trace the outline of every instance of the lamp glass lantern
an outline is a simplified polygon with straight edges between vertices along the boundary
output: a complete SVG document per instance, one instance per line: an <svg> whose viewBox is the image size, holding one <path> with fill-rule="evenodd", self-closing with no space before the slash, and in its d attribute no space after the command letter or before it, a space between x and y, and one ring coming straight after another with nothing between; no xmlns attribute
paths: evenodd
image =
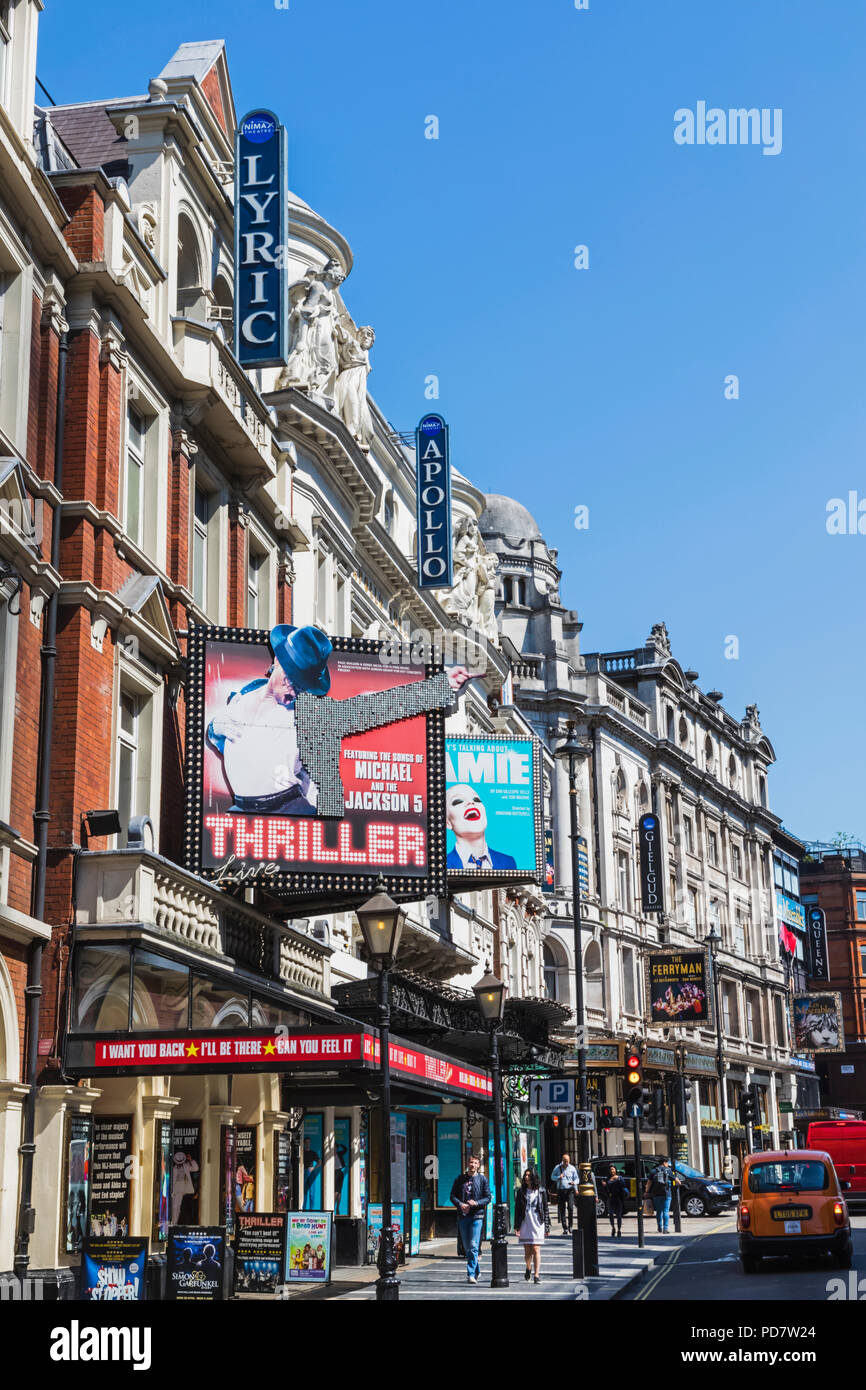
<svg viewBox="0 0 866 1390"><path fill-rule="evenodd" d="M369 957L383 968L393 963L397 953L406 913L385 891L380 891L357 909L356 913Z"/></svg>
<svg viewBox="0 0 866 1390"><path fill-rule="evenodd" d="M473 988L476 1003L482 1018L488 1025L499 1022L503 1019L506 989L505 984L491 973L487 973Z"/></svg>

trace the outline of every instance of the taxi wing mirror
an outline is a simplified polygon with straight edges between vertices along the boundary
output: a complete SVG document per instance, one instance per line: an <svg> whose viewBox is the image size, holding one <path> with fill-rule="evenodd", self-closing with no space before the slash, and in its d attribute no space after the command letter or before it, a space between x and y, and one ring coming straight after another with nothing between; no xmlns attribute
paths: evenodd
<svg viewBox="0 0 866 1390"><path fill-rule="evenodd" d="M846 1179L840 1181L841 1190L846 1191L850 1190L852 1185L850 1181Z"/></svg>

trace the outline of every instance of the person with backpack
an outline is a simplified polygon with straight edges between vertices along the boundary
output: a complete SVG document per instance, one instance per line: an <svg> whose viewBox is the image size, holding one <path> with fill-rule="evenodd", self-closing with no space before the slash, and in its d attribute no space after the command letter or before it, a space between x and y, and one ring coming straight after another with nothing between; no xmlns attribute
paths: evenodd
<svg viewBox="0 0 866 1390"><path fill-rule="evenodd" d="M673 1189L673 1173L669 1159L664 1158L650 1174L645 1187L645 1195L651 1198L656 1217L658 1232L668 1234L670 1208Z"/></svg>
<svg viewBox="0 0 866 1390"><path fill-rule="evenodd" d="M604 1192L607 1208L607 1212L611 1226L611 1238L622 1238L622 1223L626 1200L629 1195L629 1188L621 1173L611 1163L609 1176L604 1183Z"/></svg>

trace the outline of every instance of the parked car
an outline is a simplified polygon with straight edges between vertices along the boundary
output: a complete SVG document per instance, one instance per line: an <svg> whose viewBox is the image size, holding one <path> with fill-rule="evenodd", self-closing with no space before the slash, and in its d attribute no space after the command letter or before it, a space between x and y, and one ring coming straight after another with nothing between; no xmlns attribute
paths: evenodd
<svg viewBox="0 0 866 1390"><path fill-rule="evenodd" d="M683 1214L695 1217L720 1214L733 1206L736 1200L734 1186L726 1179L709 1177L688 1165L677 1161L677 1173L680 1179L680 1206ZM598 1216L606 1216L607 1210L602 1181L608 1174L612 1163L625 1178L629 1186L630 1195L625 1211L636 1211L635 1176L635 1161L632 1155L592 1159L592 1166L599 1188L597 1206ZM662 1155L642 1155L642 1191L653 1169L662 1161Z"/></svg>
<svg viewBox="0 0 866 1390"><path fill-rule="evenodd" d="M856 1210L866 1204L866 1121L835 1120L809 1123L805 1148L830 1153L839 1181L846 1181L851 1185L846 1191L846 1201L850 1209Z"/></svg>
<svg viewBox="0 0 866 1390"><path fill-rule="evenodd" d="M852 1268L853 1248L849 1213L843 1193L848 1184L840 1181L829 1153L807 1149L750 1154L744 1161L737 1223L741 1261L744 1274L755 1274L762 1257L830 1253L839 1269Z"/></svg>

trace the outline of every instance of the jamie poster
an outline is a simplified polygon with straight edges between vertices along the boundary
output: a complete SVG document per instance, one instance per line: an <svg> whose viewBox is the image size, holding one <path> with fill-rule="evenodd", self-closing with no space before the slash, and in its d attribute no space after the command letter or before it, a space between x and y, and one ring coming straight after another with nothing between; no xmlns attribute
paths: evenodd
<svg viewBox="0 0 866 1390"><path fill-rule="evenodd" d="M699 1023L708 1024L711 1016L706 955L703 951L654 951L646 956L648 1011L648 1022L659 1025Z"/></svg>
<svg viewBox="0 0 866 1390"><path fill-rule="evenodd" d="M332 1213L320 1212L293 1212L287 1214L286 1263L286 1278L288 1282L327 1282L330 1278L331 1226Z"/></svg>
<svg viewBox="0 0 866 1390"><path fill-rule="evenodd" d="M794 995L793 1010L795 1041L795 1051L803 1053L841 1052L845 1050L841 996L838 992L825 991Z"/></svg>
<svg viewBox="0 0 866 1390"><path fill-rule="evenodd" d="M449 877L509 881L544 881L543 829L541 824L540 765L538 745L533 738L455 737L445 739L446 807L446 865Z"/></svg>
<svg viewBox="0 0 866 1390"><path fill-rule="evenodd" d="M458 699L453 678L431 666L380 658L378 641L329 637L317 628L283 625L268 632L224 629L194 629L190 641L191 698L188 717L188 783L192 799L187 848L190 866L218 883L264 882L272 891L294 893L338 889L362 891L383 872L391 889L411 888L421 893L444 890L444 855L438 835L430 836L441 815L441 767L444 714Z"/></svg>
<svg viewBox="0 0 866 1390"><path fill-rule="evenodd" d="M240 1213L236 1219L234 1285L235 1293L273 1294L282 1280L285 1235L287 1218L285 1213Z"/></svg>
<svg viewBox="0 0 866 1390"><path fill-rule="evenodd" d="M141 1238L102 1237L88 1237L84 1243L81 1270L80 1297L82 1301L138 1301L145 1299L145 1273L148 1251L147 1242Z"/></svg>
<svg viewBox="0 0 866 1390"><path fill-rule="evenodd" d="M178 1301L213 1301L224 1299L226 1233L224 1227L173 1227L169 1232L167 1251L166 1299Z"/></svg>

